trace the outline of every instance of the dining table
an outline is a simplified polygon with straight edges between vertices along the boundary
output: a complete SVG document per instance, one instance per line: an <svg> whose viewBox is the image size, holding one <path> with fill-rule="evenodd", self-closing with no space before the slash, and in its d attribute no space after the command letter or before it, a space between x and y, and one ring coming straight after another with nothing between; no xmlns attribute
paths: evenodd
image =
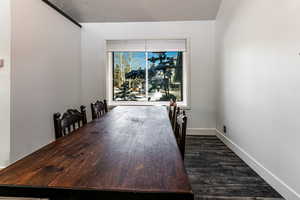
<svg viewBox="0 0 300 200"><path fill-rule="evenodd" d="M192 200L194 196L179 148L170 123L167 108L163 106L117 106L100 118L92 121L68 135L58 139L12 164L6 168L0 171L0 196L9 197L44 198L58 200L81 200L85 199L124 200Z"/></svg>

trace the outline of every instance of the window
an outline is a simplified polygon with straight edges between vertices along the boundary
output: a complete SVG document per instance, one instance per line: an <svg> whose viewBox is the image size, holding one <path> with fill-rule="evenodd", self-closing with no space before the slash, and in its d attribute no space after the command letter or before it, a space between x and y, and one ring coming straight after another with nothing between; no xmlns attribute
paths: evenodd
<svg viewBox="0 0 300 200"><path fill-rule="evenodd" d="M108 66L109 78L108 82L109 104L113 105L142 104L167 104L171 99L183 104L186 105L186 79L185 75L186 71L185 57L186 53L185 48L182 47L184 42L184 47L185 47L185 40L174 41L166 40L151 40L150 42L147 40L121 41L107 41L108 51Z"/></svg>

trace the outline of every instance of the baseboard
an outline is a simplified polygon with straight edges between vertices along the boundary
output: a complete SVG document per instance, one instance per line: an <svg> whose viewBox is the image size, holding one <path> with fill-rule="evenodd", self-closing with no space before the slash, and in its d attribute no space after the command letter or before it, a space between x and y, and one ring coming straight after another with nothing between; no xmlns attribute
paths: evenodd
<svg viewBox="0 0 300 200"><path fill-rule="evenodd" d="M217 133L216 134L216 129L214 128L188 128L187 131L187 135L196 135L194 136L198 135L200 136L203 135L216 135Z"/></svg>
<svg viewBox="0 0 300 200"><path fill-rule="evenodd" d="M217 137L221 140L234 152L245 162L255 171L271 185L276 190L286 199L289 200L300 200L300 194L299 194L294 190L290 187L283 181L266 168L242 148L235 143L227 137L220 131L216 129Z"/></svg>

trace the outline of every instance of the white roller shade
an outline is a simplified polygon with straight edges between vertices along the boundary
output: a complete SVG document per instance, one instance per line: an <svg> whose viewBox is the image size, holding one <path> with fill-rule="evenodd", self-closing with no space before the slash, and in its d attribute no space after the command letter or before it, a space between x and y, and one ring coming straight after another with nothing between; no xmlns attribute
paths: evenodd
<svg viewBox="0 0 300 200"><path fill-rule="evenodd" d="M146 45L146 41L144 40L108 40L107 43L107 51L145 51Z"/></svg>
<svg viewBox="0 0 300 200"><path fill-rule="evenodd" d="M187 49L186 40L184 39L170 39L166 40L107 40L106 49L111 52L116 51L147 51L151 52L166 51L186 51Z"/></svg>
<svg viewBox="0 0 300 200"><path fill-rule="evenodd" d="M174 40L176 39L172 39L168 40L146 40L146 47L147 51L154 51L152 52L159 51L186 51L186 40L184 39Z"/></svg>

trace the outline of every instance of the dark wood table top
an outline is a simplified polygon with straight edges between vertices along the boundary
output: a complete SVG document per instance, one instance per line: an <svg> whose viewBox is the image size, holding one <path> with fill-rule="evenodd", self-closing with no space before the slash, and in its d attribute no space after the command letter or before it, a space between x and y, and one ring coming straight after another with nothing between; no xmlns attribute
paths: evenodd
<svg viewBox="0 0 300 200"><path fill-rule="evenodd" d="M59 139L0 171L0 196L9 195L37 197L49 195L65 190L78 191L104 192L109 195L118 192L125 194L131 194L130 198L140 195L144 199L147 194L155 194L161 199L178 198L192 199L193 195L186 171L169 121L168 114L165 107L151 106L123 106L115 108L100 119L94 121L65 137ZM35 194L41 192L45 194Z"/></svg>

